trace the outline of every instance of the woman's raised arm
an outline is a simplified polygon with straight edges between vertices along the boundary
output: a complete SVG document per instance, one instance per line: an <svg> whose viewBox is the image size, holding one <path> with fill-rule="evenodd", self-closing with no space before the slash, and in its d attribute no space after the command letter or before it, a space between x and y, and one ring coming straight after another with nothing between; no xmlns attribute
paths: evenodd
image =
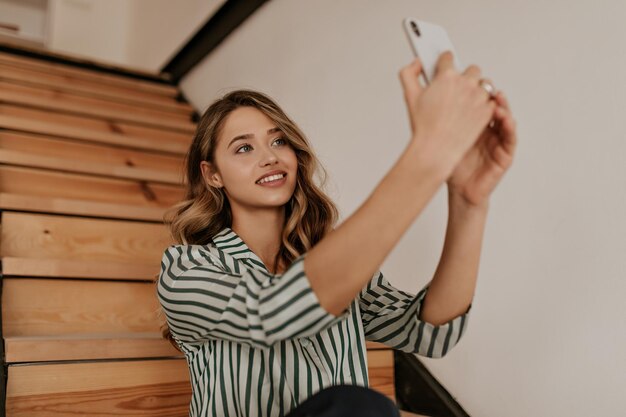
<svg viewBox="0 0 626 417"><path fill-rule="evenodd" d="M448 52L440 55L435 78L427 88L421 87L417 79L422 67L418 59L400 71L413 136L398 160L373 191L365 202L348 218L307 253L304 260L304 269L321 306L334 315L340 315L368 282L390 252L451 173L456 165L493 117L496 105L479 85L476 79L459 73L453 67L452 54Z"/></svg>

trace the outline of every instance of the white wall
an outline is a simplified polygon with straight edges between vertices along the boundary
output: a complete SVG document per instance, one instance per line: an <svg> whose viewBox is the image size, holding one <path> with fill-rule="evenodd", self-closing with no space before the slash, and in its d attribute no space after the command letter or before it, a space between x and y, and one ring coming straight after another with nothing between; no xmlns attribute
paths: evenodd
<svg viewBox="0 0 626 417"><path fill-rule="evenodd" d="M93 59L107 63L122 65L126 64L127 48L129 33L129 9L130 3L126 0L109 0L105 1L91 0L50 0L50 13L49 46L51 50Z"/></svg>
<svg viewBox="0 0 626 417"><path fill-rule="evenodd" d="M24 38L40 46L43 46L46 24L46 20L47 0L0 0L0 22L19 26L17 33L4 29L0 29L0 35L5 35L12 39L15 35Z"/></svg>
<svg viewBox="0 0 626 417"><path fill-rule="evenodd" d="M331 196L335 198L345 219L362 203L396 160L408 140L410 132L397 71L413 59L400 23L403 17L412 16L445 25L464 63L477 63L494 83L508 94L519 126L519 146L514 165L493 195L482 255L479 278L469 329L461 343L445 359L423 361L471 415L499 417L621 415L626 407L623 391L626 386L626 256L626 223L621 217L626 211L626 126L623 115L626 104L626 55L621 41L626 37L626 3L618 0L593 2L479 0L471 2L398 0L394 2L274 0L263 7L183 80L181 87L197 108L204 109L214 98L236 87L256 88L273 96L307 133L332 177ZM380 268L397 287L417 291L432 277L442 248L447 216L447 203L444 186Z"/></svg>
<svg viewBox="0 0 626 417"><path fill-rule="evenodd" d="M52 50L129 68L157 73L216 11L222 6L225 0L187 0L181 1L157 0L50 0L50 12L49 47Z"/></svg>
<svg viewBox="0 0 626 417"><path fill-rule="evenodd" d="M126 60L129 65L154 71L159 71L178 51L206 22L222 5L226 0L186 0L182 1L160 0L131 0L130 5L130 24L127 55Z"/></svg>

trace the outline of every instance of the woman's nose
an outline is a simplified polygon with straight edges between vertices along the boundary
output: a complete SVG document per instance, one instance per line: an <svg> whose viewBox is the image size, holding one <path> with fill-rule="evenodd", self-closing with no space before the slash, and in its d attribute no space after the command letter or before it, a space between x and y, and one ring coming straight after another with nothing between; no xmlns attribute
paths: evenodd
<svg viewBox="0 0 626 417"><path fill-rule="evenodd" d="M263 155L260 162L261 162L261 166L275 164L278 160L275 154L271 150L267 150Z"/></svg>

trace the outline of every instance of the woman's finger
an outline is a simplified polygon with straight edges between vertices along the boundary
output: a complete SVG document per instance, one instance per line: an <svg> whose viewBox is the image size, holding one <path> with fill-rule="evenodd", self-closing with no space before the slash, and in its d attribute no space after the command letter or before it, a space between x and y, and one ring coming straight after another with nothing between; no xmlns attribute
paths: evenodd
<svg viewBox="0 0 626 417"><path fill-rule="evenodd" d="M415 100L421 93L422 89L423 89L419 82L419 74L421 73L422 67L421 61L417 58L409 64L401 69L399 75L405 94L407 101L411 100Z"/></svg>
<svg viewBox="0 0 626 417"><path fill-rule="evenodd" d="M494 114L497 119L500 120L504 120L505 118L510 116L511 114L508 109L507 110L504 106L498 105L498 107L496 109Z"/></svg>
<svg viewBox="0 0 626 417"><path fill-rule="evenodd" d="M509 103L506 97L502 91L499 91L496 96L495 99L498 104L498 109L495 113L500 113L500 120L501 118L504 126L506 120L508 120L505 125L514 131L516 127L516 123L513 117L512 111L511 111Z"/></svg>
<svg viewBox="0 0 626 417"><path fill-rule="evenodd" d="M442 53L439 57L437 62L434 76L435 78L440 74L450 70L455 71L453 60L453 56L452 52L448 50Z"/></svg>
<svg viewBox="0 0 626 417"><path fill-rule="evenodd" d="M481 71L479 67L475 65L469 65L463 73L463 75L470 76L468 77L474 78L477 80L479 80L481 76Z"/></svg>
<svg viewBox="0 0 626 417"><path fill-rule="evenodd" d="M502 91L498 91L498 92L495 98L499 105L505 108L509 111L511 110L510 107L508 100Z"/></svg>
<svg viewBox="0 0 626 417"><path fill-rule="evenodd" d="M512 155L514 151L517 142L516 123L510 111L503 107L499 107L496 111L496 117L498 120L499 131L498 135L501 144L504 148L506 152Z"/></svg>

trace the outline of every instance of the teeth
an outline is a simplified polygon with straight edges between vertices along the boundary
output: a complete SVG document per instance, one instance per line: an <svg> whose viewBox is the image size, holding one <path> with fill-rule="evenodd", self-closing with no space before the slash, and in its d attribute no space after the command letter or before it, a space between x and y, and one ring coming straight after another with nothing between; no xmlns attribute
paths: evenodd
<svg viewBox="0 0 626 417"><path fill-rule="evenodd" d="M283 178L286 175L282 174L276 174L278 175L274 175L267 177L263 178L262 180L258 181L259 184L276 180Z"/></svg>

